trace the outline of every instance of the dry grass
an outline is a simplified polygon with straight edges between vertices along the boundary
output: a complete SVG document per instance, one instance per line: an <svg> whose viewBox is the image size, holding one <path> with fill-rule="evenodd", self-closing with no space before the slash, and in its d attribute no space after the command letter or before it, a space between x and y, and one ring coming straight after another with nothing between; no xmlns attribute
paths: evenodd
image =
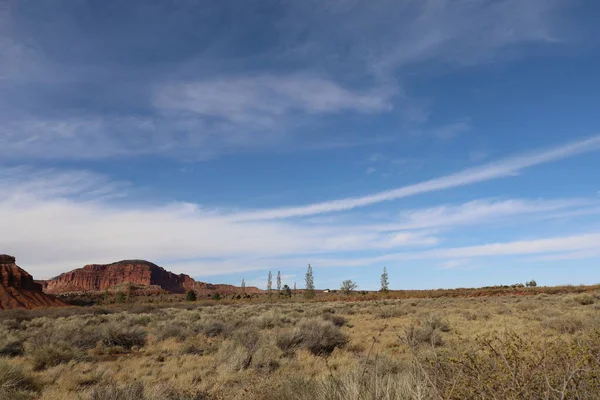
<svg viewBox="0 0 600 400"><path fill-rule="evenodd" d="M361 301L365 296L357 294L343 302L303 302L257 303L252 300L230 304L123 305L107 308L90 307L58 310L15 311L0 313L0 399L80 400L135 399L150 400L251 399L385 400L518 399L597 399L600 392L600 323L597 293L570 293L563 294L462 298L449 297Z"/></svg>

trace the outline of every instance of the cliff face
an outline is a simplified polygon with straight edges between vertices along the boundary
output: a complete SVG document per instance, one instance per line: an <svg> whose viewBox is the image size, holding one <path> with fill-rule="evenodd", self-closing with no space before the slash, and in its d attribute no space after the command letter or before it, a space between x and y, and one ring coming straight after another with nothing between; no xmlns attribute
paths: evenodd
<svg viewBox="0 0 600 400"><path fill-rule="evenodd" d="M171 293L182 293L191 289L195 290L200 294L206 294L218 292L222 294L237 293L242 289L229 285L212 285L196 281L187 275L183 274L178 275L164 269L150 262L142 260L125 260L109 264L97 264L87 265L82 268L65 273L53 279L41 282L46 293L58 294L78 292L89 292L102 291L126 283L131 283L137 285L159 287ZM258 288L246 288L247 293L260 292Z"/></svg>
<svg viewBox="0 0 600 400"><path fill-rule="evenodd" d="M25 308L29 309L38 307L59 306L66 305L61 301L42 292L42 285L35 283L31 275L16 265L16 261L14 257L6 255L0 255L0 309Z"/></svg>

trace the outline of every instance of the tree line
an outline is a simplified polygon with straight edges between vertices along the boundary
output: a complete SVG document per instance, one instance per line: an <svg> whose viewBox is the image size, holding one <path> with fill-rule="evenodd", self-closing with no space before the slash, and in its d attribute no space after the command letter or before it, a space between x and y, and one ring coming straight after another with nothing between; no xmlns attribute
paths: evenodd
<svg viewBox="0 0 600 400"><path fill-rule="evenodd" d="M305 276L305 288L303 293L305 298L310 299L315 297L315 291L313 270L311 264L309 264ZM296 291L296 282L294 282L293 292L287 284L281 286L281 276L280 271L277 271L277 293L283 297L291 297ZM341 284L340 291L345 294L349 294L358 289L358 284L351 280L344 280ZM389 291L389 278L387 268L384 267L381 277L381 286L380 291L385 293ZM273 276L271 271L269 271L267 281L267 292L270 298L273 296L273 289L272 284Z"/></svg>

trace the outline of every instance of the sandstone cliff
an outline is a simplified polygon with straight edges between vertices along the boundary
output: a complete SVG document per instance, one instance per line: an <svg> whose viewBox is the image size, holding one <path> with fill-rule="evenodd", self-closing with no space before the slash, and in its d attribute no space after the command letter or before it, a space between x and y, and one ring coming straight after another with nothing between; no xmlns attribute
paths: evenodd
<svg viewBox="0 0 600 400"><path fill-rule="evenodd" d="M171 293L183 293L188 290L192 289L202 295L219 292L221 294L239 293L242 289L231 285L215 285L196 281L188 275L182 274L178 275L164 269L153 263L142 260L125 260L109 264L92 264L60 275L52 279L39 282L43 285L45 293L59 294L79 292L95 292L113 289L118 286L128 283L136 285L151 287L159 287ZM247 287L246 292L251 293L261 292L256 287Z"/></svg>
<svg viewBox="0 0 600 400"><path fill-rule="evenodd" d="M59 306L66 305L61 301L42 292L42 285L35 283L31 275L16 265L16 261L14 257L6 255L0 255L0 309L25 308L29 309L38 307Z"/></svg>

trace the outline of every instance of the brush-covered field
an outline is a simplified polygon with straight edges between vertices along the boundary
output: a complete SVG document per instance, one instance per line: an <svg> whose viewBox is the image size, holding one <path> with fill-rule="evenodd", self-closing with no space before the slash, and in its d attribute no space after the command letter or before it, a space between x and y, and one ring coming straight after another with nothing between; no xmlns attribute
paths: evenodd
<svg viewBox="0 0 600 400"><path fill-rule="evenodd" d="M192 302L173 305L138 305L111 307L76 307L31 311L0 312L0 399L89 400L277 399L318 400L460 399L600 399L600 296L596 293L575 294L465 298L387 299L364 301L308 302L297 300L257 303L240 301L230 304Z"/></svg>

